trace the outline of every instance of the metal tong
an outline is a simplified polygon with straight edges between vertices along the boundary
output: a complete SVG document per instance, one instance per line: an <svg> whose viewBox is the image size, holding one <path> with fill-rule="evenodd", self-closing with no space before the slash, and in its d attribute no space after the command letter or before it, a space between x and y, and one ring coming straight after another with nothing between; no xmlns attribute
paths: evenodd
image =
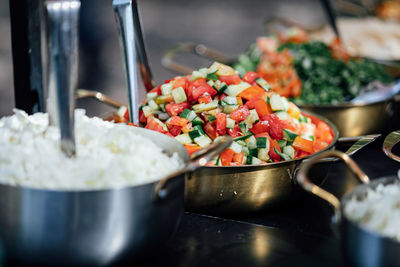
<svg viewBox="0 0 400 267"><path fill-rule="evenodd" d="M60 128L61 140L61 150L69 157L75 155L74 120L75 98L74 92L77 84L78 66L78 24L80 4L80 0L66 0L58 1L54 0L45 2L46 17L46 21L48 32L48 68L47 87L48 91L47 108L50 118L50 124Z"/></svg>
<svg viewBox="0 0 400 267"><path fill-rule="evenodd" d="M147 57L144 44L137 4L135 0L113 0L113 6L115 13L119 38L122 51L128 94L128 100L130 121L137 125L139 124L139 95L137 71L137 66L139 66L139 70L141 74L142 80L147 91L151 90L155 87Z"/></svg>
<svg viewBox="0 0 400 267"><path fill-rule="evenodd" d="M322 5L324 9L326 16L330 25L334 31L337 38L341 41L342 41L337 25L336 20L336 15L334 10L331 4L330 0L321 0Z"/></svg>

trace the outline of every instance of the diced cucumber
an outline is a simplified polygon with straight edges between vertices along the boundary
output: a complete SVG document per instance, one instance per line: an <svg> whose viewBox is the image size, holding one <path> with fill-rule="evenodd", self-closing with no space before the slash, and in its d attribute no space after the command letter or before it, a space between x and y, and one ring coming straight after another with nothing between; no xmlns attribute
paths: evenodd
<svg viewBox="0 0 400 267"><path fill-rule="evenodd" d="M163 121L165 121L169 119L170 118L169 114L164 112L160 112L158 115L158 118Z"/></svg>
<svg viewBox="0 0 400 267"><path fill-rule="evenodd" d="M125 105L121 106L118 110L117 113L119 117L124 117L126 113L127 111L128 113L128 109L127 106L123 106Z"/></svg>
<svg viewBox="0 0 400 267"><path fill-rule="evenodd" d="M175 139L179 141L181 143L185 145L190 144L192 144L192 140L189 135L190 134L188 134L184 133L186 134L181 134L177 136L175 136Z"/></svg>
<svg viewBox="0 0 400 267"><path fill-rule="evenodd" d="M306 123L310 123L311 121L311 119L306 117L301 114L299 117L299 120L298 118L299 123L303 123L302 122Z"/></svg>
<svg viewBox="0 0 400 267"><path fill-rule="evenodd" d="M243 140L236 140L236 138L234 139L236 143L237 142L239 145L243 146L246 146L246 142Z"/></svg>
<svg viewBox="0 0 400 267"><path fill-rule="evenodd" d="M148 107L149 105L153 111L155 111L159 110L159 107L154 100L150 100L148 103Z"/></svg>
<svg viewBox="0 0 400 267"><path fill-rule="evenodd" d="M268 150L264 148L260 148L259 150L258 148L258 153L257 158L261 160L266 161L270 159L268 152L269 152L269 148Z"/></svg>
<svg viewBox="0 0 400 267"><path fill-rule="evenodd" d="M198 144L199 146L204 147L212 143L212 140L206 135L201 135L201 136L194 138L194 142Z"/></svg>
<svg viewBox="0 0 400 267"><path fill-rule="evenodd" d="M170 83L166 84L163 84L161 87L161 89L162 95L167 96L165 95L170 95L172 90L172 84Z"/></svg>
<svg viewBox="0 0 400 267"><path fill-rule="evenodd" d="M261 160L256 157L252 156L248 155L250 156L247 156L247 158L246 163L250 165L257 165L261 163Z"/></svg>
<svg viewBox="0 0 400 267"><path fill-rule="evenodd" d="M175 103L179 104L180 103L187 101L186 93L182 87L178 87L178 88L172 90L172 95L174 99Z"/></svg>
<svg viewBox="0 0 400 267"><path fill-rule="evenodd" d="M226 90L228 86L227 86L225 82L221 82L220 80L216 80L218 81L214 81L214 86L213 84L214 89L216 89L217 90L219 94L223 92L225 91L223 90Z"/></svg>
<svg viewBox="0 0 400 267"><path fill-rule="evenodd" d="M228 117L226 121L226 128L233 129L235 125L235 121L231 119Z"/></svg>
<svg viewBox="0 0 400 267"><path fill-rule="evenodd" d="M203 72L199 70L199 71L196 70L192 72L190 79L190 81L194 81L201 78L206 78L207 74L208 73Z"/></svg>
<svg viewBox="0 0 400 267"><path fill-rule="evenodd" d="M243 134L247 134L249 130L248 126L245 122L241 122L240 124L239 122L239 127L241 131Z"/></svg>
<svg viewBox="0 0 400 267"><path fill-rule="evenodd" d="M265 148L267 147L267 143L268 139L265 137L260 137L256 138L257 149L258 148Z"/></svg>
<svg viewBox="0 0 400 267"><path fill-rule="evenodd" d="M146 118L152 115L153 113L153 111L151 107L149 106L144 106L142 109L143 112Z"/></svg>
<svg viewBox="0 0 400 267"><path fill-rule="evenodd" d="M211 86L214 87L215 83L213 80L210 80L206 82Z"/></svg>
<svg viewBox="0 0 400 267"><path fill-rule="evenodd" d="M242 151L245 155L249 155L249 151L248 147L244 146L243 148L242 146Z"/></svg>
<svg viewBox="0 0 400 267"><path fill-rule="evenodd" d="M279 155L279 156L285 160L291 160L290 156L287 155L287 154L279 152L279 151L274 148L275 153Z"/></svg>
<svg viewBox="0 0 400 267"><path fill-rule="evenodd" d="M271 110L272 109L274 111L279 111L284 110L284 105L282 101L280 96L276 94L273 94L270 99Z"/></svg>
<svg viewBox="0 0 400 267"><path fill-rule="evenodd" d="M257 148L257 143L256 139L253 135L251 136L247 139L245 140L249 149L252 149Z"/></svg>
<svg viewBox="0 0 400 267"><path fill-rule="evenodd" d="M249 126L250 129L252 125L253 124L260 119L259 118L259 117L255 109L251 109L250 111L250 115L243 121Z"/></svg>
<svg viewBox="0 0 400 267"><path fill-rule="evenodd" d="M216 62L214 62L208 69L208 73L211 73L216 72L216 74L221 76L226 75L234 75L235 73L234 69L232 67Z"/></svg>
<svg viewBox="0 0 400 267"><path fill-rule="evenodd" d="M199 113L210 110L214 109L218 107L218 100L214 100L209 103L202 103L192 106L192 108L195 113Z"/></svg>
<svg viewBox="0 0 400 267"><path fill-rule="evenodd" d="M239 108L239 106L237 105L225 105L227 106L223 106L223 112L227 114L229 114L233 112L235 110Z"/></svg>
<svg viewBox="0 0 400 267"><path fill-rule="evenodd" d="M285 147L287 144L287 140L283 139L279 140L278 139L278 144L281 149Z"/></svg>
<svg viewBox="0 0 400 267"><path fill-rule="evenodd" d="M197 126L193 127L193 130L189 132L189 134L190 138L194 140L194 139L203 135L205 135L205 134L202 128L200 127L202 126L195 125Z"/></svg>
<svg viewBox="0 0 400 267"><path fill-rule="evenodd" d="M283 110L286 111L289 109L289 101L286 99L288 98L282 97L281 96L281 100L283 104L284 108Z"/></svg>
<svg viewBox="0 0 400 267"><path fill-rule="evenodd" d="M291 159L293 159L295 155L295 151L293 147L291 146L285 146L283 149L283 153L289 156L290 156Z"/></svg>
<svg viewBox="0 0 400 267"><path fill-rule="evenodd" d="M240 141L245 140L251 137L253 135L251 134L247 134L249 135L245 135L238 137L237 137L233 140L237 141ZM247 143L243 144L246 145L246 144Z"/></svg>
<svg viewBox="0 0 400 267"><path fill-rule="evenodd" d="M216 117L210 114L206 114L207 118L208 118L209 122L212 122L216 120Z"/></svg>
<svg viewBox="0 0 400 267"><path fill-rule="evenodd" d="M258 149L256 148L252 148L254 149L249 149L249 155L252 156L257 157L258 153Z"/></svg>
<svg viewBox="0 0 400 267"><path fill-rule="evenodd" d="M211 80L218 80L219 78L219 77L216 73L217 71L210 73L207 74L206 79Z"/></svg>
<svg viewBox="0 0 400 267"><path fill-rule="evenodd" d="M271 90L271 87L267 81L266 81L262 78L257 78L255 81L257 84L267 91Z"/></svg>
<svg viewBox="0 0 400 267"><path fill-rule="evenodd" d="M165 104L171 102L173 99L172 95L160 95L162 96L158 96L155 100L157 104Z"/></svg>
<svg viewBox="0 0 400 267"><path fill-rule="evenodd" d="M289 141L293 141L298 135L298 134L288 129L283 129L283 133L284 137L285 138Z"/></svg>
<svg viewBox="0 0 400 267"><path fill-rule="evenodd" d="M191 121L197 117L197 114L193 111L188 109L184 109L179 115L180 117L188 119L190 121Z"/></svg>
<svg viewBox="0 0 400 267"><path fill-rule="evenodd" d="M236 97L229 96L225 97L225 98L221 100L221 104L222 106L231 105L236 105L238 104L237 99Z"/></svg>
<svg viewBox="0 0 400 267"><path fill-rule="evenodd" d="M241 82L240 84L234 85L229 85L225 91L223 92L229 96L233 96L235 97L241 93L241 92L250 87L251 87L251 85L245 82Z"/></svg>
<svg viewBox="0 0 400 267"><path fill-rule="evenodd" d="M231 144L230 149L231 149L236 153L240 153L242 150L242 146L236 142L232 142L232 146Z"/></svg>
<svg viewBox="0 0 400 267"><path fill-rule="evenodd" d="M246 165L247 159L247 158L246 154L243 158L242 165Z"/></svg>
<svg viewBox="0 0 400 267"><path fill-rule="evenodd" d="M150 92L146 94L146 100L149 101L154 99L158 96L157 92Z"/></svg>
<svg viewBox="0 0 400 267"><path fill-rule="evenodd" d="M287 112L285 111L278 111L274 113L278 116L278 118L281 120L287 120L288 116L289 116Z"/></svg>
<svg viewBox="0 0 400 267"><path fill-rule="evenodd" d="M312 141L316 140L315 139L314 134L312 133L305 133L300 136L302 137L304 137L302 138Z"/></svg>

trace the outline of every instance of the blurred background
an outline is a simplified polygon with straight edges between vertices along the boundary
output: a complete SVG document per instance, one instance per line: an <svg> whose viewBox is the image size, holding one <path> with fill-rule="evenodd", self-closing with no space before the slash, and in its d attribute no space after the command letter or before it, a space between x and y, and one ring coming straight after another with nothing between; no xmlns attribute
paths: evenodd
<svg viewBox="0 0 400 267"><path fill-rule="evenodd" d="M179 42L191 41L204 43L213 48L224 51L228 54L234 56L245 50L257 37L265 33L263 23L267 17L274 15L284 15L307 25L324 22L324 16L319 0L293 0L277 1L269 0L265 1L255 0L222 0L218 1L206 0L201 1L175 0L162 1L158 0L138 1L148 54L154 77L157 84L176 75L164 69L160 62L164 51ZM126 103L125 88L120 51L111 0L81 0L80 59L80 65L79 88L98 90ZM12 58L8 0L0 0L0 117L11 114L14 106ZM87 108L90 115L100 114L110 109L91 100L79 100L78 106ZM200 66L209 63L188 58Z"/></svg>

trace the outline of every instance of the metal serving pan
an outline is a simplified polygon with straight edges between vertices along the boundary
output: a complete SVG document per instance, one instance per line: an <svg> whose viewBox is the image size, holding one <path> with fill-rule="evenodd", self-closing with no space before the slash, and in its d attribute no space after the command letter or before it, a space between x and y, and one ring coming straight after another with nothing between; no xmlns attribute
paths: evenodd
<svg viewBox="0 0 400 267"><path fill-rule="evenodd" d="M321 198L333 206L335 210L334 221L334 228L340 237L346 261L352 266L361 266L365 267L374 266L400 266L400 257L398 252L400 251L400 242L394 239L382 235L365 228L359 224L352 221L344 212L344 208L352 198L363 199L368 189L373 189L382 184L398 184L400 181L397 176L387 177L380 178L371 182L368 177L356 164L351 158L344 154L336 151L328 151L303 163L299 170L296 180L304 190ZM311 166L320 160L327 157L336 157L341 159L347 164L350 169L363 184L358 186L343 197L341 201L333 195L308 180L307 173Z"/></svg>
<svg viewBox="0 0 400 267"><path fill-rule="evenodd" d="M177 141L157 132L135 127L127 127L127 130L146 137L159 146L168 154L177 153L185 164L185 168L158 181L135 186L129 186L121 188L97 190L74 190L68 191L39 189L21 186L13 186L0 184L0 236L8 261L22 263L29 265L41 265L100 266L108 265L122 259L141 257L151 249L157 249L169 239L175 231L178 225L184 209L184 184L186 174L202 166L209 160L229 146L231 142L230 138L202 150L190 159L184 147Z"/></svg>
<svg viewBox="0 0 400 267"><path fill-rule="evenodd" d="M201 169L190 174L186 179L185 194L185 208L192 211L200 211L212 214L234 214L254 212L265 209L281 206L290 201L297 190L295 185L293 179L300 163L309 157L304 158L262 165L246 166L227 166L223 167L211 166L206 166ZM370 135L351 138L339 138L339 133L335 125L325 118L310 112L303 111L303 113L317 120L322 120L330 126L334 134L334 139L332 143L323 150L312 155L313 156L319 154L324 151L330 150L340 143L355 142L347 152L350 156L355 153L363 147L375 140L379 135ZM81 89L77 91L79 98L89 97L94 98L98 101L115 107L117 102L98 92L89 91ZM324 165L320 169L316 171L315 177L325 177L329 166ZM112 120L115 115L111 112L104 115ZM321 183L323 179L319 179L318 183ZM329 160L326 164L333 161Z"/></svg>
<svg viewBox="0 0 400 267"><path fill-rule="evenodd" d="M385 99L372 103L362 103L358 104L350 103L343 103L335 105L314 104L300 105L298 106L303 109L321 115L332 121L337 127L342 136L350 137L376 133L380 132L388 126L389 122L393 117L394 104L400 101L399 98L388 97ZM182 43L166 51L162 60L162 65L167 69L182 75L190 74L195 69L176 62L175 58L178 54L185 53L189 53L208 58L229 65L236 61L236 58L231 58L216 50L209 48L203 44L189 43Z"/></svg>

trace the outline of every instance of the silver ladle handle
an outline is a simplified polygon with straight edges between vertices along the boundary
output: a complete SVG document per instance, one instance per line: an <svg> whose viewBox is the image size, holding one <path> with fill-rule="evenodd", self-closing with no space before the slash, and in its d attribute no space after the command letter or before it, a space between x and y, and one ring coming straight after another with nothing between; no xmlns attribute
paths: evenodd
<svg viewBox="0 0 400 267"><path fill-rule="evenodd" d="M78 28L80 0L63 0L61 1L48 1L45 3L46 13L46 21L48 32L48 76L47 85L48 91L47 108L50 118L50 124L60 128L61 142L61 148L64 153L71 158L75 153L74 120L75 98L75 90L77 82L78 68Z"/></svg>
<svg viewBox="0 0 400 267"><path fill-rule="evenodd" d="M119 39L122 51L123 60L127 85L128 97L129 115L130 121L136 125L139 125L139 95L136 59L136 51L135 36L133 12L131 0L113 0L113 5L116 20Z"/></svg>

